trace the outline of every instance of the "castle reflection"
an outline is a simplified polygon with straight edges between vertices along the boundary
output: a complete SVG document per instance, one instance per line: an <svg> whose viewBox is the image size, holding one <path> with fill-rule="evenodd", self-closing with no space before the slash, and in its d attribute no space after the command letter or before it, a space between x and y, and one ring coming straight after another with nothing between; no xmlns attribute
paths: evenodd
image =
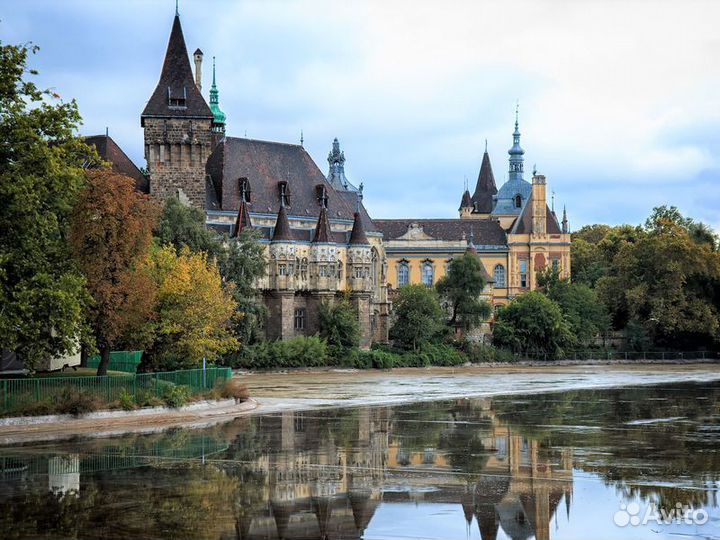
<svg viewBox="0 0 720 540"><path fill-rule="evenodd" d="M550 523L562 500L568 513L572 496L572 456L570 450L546 451L536 441L521 434L495 416L489 400L465 400L433 416L434 431L425 429L417 433L405 428L415 421L389 409L360 409L353 422L345 422L345 428L354 425L356 432L345 434L351 445L338 444L337 438L327 435L328 418L318 413L286 413L263 420L263 429L272 435L266 448L274 448L246 464L246 468L263 478L263 505L256 502L253 511L240 510L236 526L237 539L344 539L361 538L380 505L416 502L460 505L469 527L475 522L482 540L496 539L500 528L512 539L550 539ZM426 429L427 422L418 421Z"/></svg>

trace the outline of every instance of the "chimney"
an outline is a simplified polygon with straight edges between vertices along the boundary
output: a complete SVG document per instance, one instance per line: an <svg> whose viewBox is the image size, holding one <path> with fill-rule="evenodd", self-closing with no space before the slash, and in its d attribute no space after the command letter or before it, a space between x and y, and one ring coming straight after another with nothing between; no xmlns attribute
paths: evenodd
<svg viewBox="0 0 720 540"><path fill-rule="evenodd" d="M535 174L532 179L532 232L535 234L546 234L547 203L546 200L546 179L544 175Z"/></svg>
<svg viewBox="0 0 720 540"><path fill-rule="evenodd" d="M194 56L195 70L195 83L199 90L202 90L202 86L201 82L202 76L202 66L203 52L198 48L194 53L193 58Z"/></svg>

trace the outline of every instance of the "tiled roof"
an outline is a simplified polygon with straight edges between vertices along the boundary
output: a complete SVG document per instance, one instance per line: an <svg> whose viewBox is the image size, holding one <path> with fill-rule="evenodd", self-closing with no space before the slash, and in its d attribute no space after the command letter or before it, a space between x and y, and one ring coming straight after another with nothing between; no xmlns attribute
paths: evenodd
<svg viewBox="0 0 720 540"><path fill-rule="evenodd" d="M326 208L322 206L320 213L313 238L312 243L327 243L333 241L332 234L328 220Z"/></svg>
<svg viewBox="0 0 720 540"><path fill-rule="evenodd" d="M175 15L163 66L158 84L147 104L141 116L141 123L148 117L178 117L212 119L213 115L209 107L195 83L181 26L179 16ZM185 107L170 107L169 97L178 98L185 97Z"/></svg>
<svg viewBox="0 0 720 540"><path fill-rule="evenodd" d="M488 214L492 211L494 202L493 197L498 191L496 186L488 152L485 150L475 190L471 200L472 200L476 213Z"/></svg>
<svg viewBox="0 0 720 540"><path fill-rule="evenodd" d="M149 184L148 179L144 176L140 170L110 136L106 135L86 136L84 142L95 147L99 155L106 161L111 163L113 171L127 176L133 179L138 190L144 193L149 193Z"/></svg>
<svg viewBox="0 0 720 540"><path fill-rule="evenodd" d="M466 189L464 192L461 200L460 209L472 207L473 205L469 191Z"/></svg>
<svg viewBox="0 0 720 540"><path fill-rule="evenodd" d="M472 235L475 246L487 245L502 246L507 244L507 236L498 221L490 219L402 219L380 220L375 219L373 223L383 234L385 240L394 240L406 234L410 225L415 224L419 225L425 234L437 240L456 241L467 239Z"/></svg>
<svg viewBox="0 0 720 540"><path fill-rule="evenodd" d="M236 221L235 227L233 232L232 237L237 237L246 228L252 227L249 213L247 208L247 204L243 201L241 201Z"/></svg>
<svg viewBox="0 0 720 540"><path fill-rule="evenodd" d="M532 188L531 184L523 179L511 179L502 185L496 196L496 204L492 212L493 215L519 215L522 210L522 206L519 208L515 206L514 199L516 195L520 195L524 205L531 195Z"/></svg>
<svg viewBox="0 0 720 540"><path fill-rule="evenodd" d="M278 182L287 181L287 195L286 212L291 216L319 218L321 208L317 186L324 186L328 198L327 213L330 222L337 219L352 220L358 205L358 194L354 192L338 191L332 187L305 149L299 145L231 137L226 137L214 150L207 163L207 171L211 178L215 194L209 200L217 199L220 209L237 211L240 199L239 182L240 178L247 178L251 190L249 208L253 214L277 212L279 204ZM366 232L376 230L364 207L360 204L360 213Z"/></svg>

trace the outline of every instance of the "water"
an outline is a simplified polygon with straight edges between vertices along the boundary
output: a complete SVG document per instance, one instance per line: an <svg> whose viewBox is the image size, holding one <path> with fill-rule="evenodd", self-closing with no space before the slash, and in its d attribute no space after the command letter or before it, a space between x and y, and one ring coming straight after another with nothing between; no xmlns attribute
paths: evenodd
<svg viewBox="0 0 720 540"><path fill-rule="evenodd" d="M501 539L720 538L720 444L720 382L684 383L651 386L567 391L556 393L470 398L388 406L290 411L244 418L203 430L177 430L160 434L0 448L0 534L2 538L345 539ZM683 510L660 523L659 511L674 511L679 503Z"/></svg>

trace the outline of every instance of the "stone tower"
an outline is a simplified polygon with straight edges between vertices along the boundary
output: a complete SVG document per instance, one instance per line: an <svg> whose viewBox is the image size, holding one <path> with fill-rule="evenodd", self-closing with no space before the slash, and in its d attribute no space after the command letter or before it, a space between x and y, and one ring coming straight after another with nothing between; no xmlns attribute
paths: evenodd
<svg viewBox="0 0 720 540"><path fill-rule="evenodd" d="M206 195L206 162L212 149L214 115L203 98L192 71L179 17L176 12L159 81L141 116L141 125L144 129L145 154L150 178L150 194L159 198L177 197L197 208L205 209Z"/></svg>
<svg viewBox="0 0 720 540"><path fill-rule="evenodd" d="M372 259L371 246L366 236L359 211L354 213L354 221L348 244L347 255L347 272L349 288L351 292L351 301L357 313L360 326L361 341L359 345L363 348L369 348L372 340L370 302L372 294L371 269Z"/></svg>

